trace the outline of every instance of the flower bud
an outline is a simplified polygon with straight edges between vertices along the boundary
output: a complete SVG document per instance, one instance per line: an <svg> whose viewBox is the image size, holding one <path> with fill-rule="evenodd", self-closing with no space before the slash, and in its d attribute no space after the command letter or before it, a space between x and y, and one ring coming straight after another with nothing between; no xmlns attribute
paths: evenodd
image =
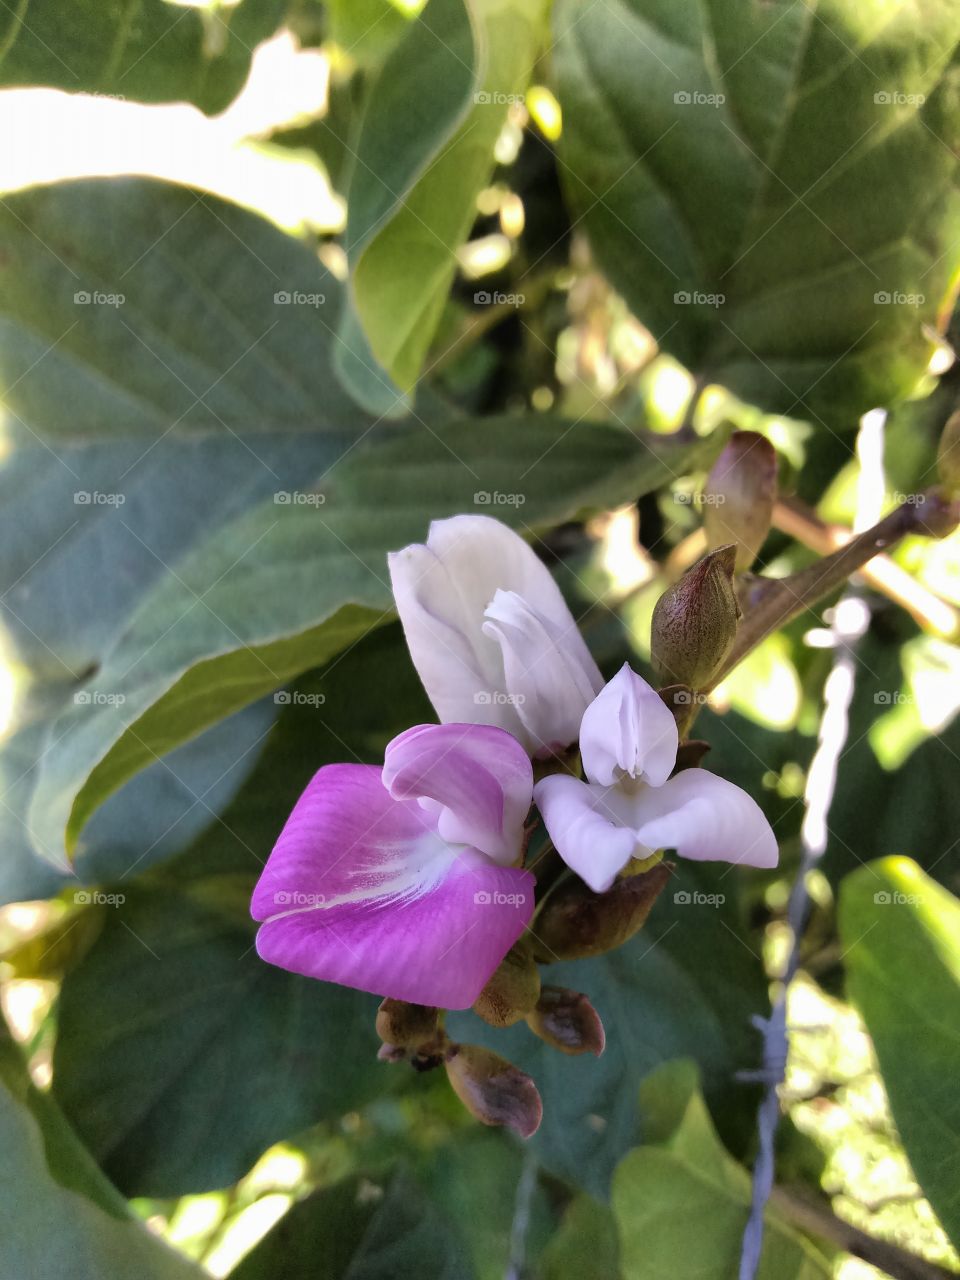
<svg viewBox="0 0 960 1280"><path fill-rule="evenodd" d="M562 882L547 896L531 927L535 956L542 963L595 956L617 948L630 939L644 924L656 899L672 874L669 864L660 862L647 871L619 879L604 893L596 893L577 877Z"/></svg>
<svg viewBox="0 0 960 1280"><path fill-rule="evenodd" d="M526 1139L536 1132L542 1119L542 1101L533 1080L504 1058L482 1047L471 1045L455 1045L449 1051L445 1060L447 1075L452 1087L468 1111L484 1125L509 1127Z"/></svg>
<svg viewBox="0 0 960 1280"><path fill-rule="evenodd" d="M379 1007L376 1019L376 1032L387 1047L402 1049L415 1049L435 1039L438 1031L438 1008L418 1005L386 997Z"/></svg>
<svg viewBox="0 0 960 1280"><path fill-rule="evenodd" d="M564 1053L572 1055L591 1052L600 1057L605 1045L605 1033L599 1016L586 995L562 987L544 986L535 1010L526 1019L529 1027L541 1040Z"/></svg>
<svg viewBox="0 0 960 1280"><path fill-rule="evenodd" d="M702 492L703 522L709 547L713 549L732 543L736 545L736 571L748 570L758 554L770 528L777 489L777 457L775 449L765 437L755 432L741 431L733 434L710 470Z"/></svg>
<svg viewBox="0 0 960 1280"><path fill-rule="evenodd" d="M682 578L661 596L654 609L651 627L651 661L658 678L664 683L682 683L694 690L707 686L732 648L740 615L740 610L733 584L736 547L730 544L710 552L685 573Z"/></svg>
<svg viewBox="0 0 960 1280"><path fill-rule="evenodd" d="M473 1006L474 1012L490 1025L500 1027L512 1026L534 1009L540 994L540 974L526 940L520 940L507 954L490 979Z"/></svg>

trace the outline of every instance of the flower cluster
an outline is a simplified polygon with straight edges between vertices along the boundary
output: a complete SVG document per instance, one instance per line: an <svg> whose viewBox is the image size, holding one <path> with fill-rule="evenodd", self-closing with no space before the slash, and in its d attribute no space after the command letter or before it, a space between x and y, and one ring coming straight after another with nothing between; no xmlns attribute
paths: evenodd
<svg viewBox="0 0 960 1280"><path fill-rule="evenodd" d="M427 542L390 554L388 569L410 653L441 724L413 726L387 745L383 767L342 763L321 768L297 802L266 864L251 901L261 958L291 971L384 996L385 1056L410 1058L422 1066L444 1061L454 1087L480 1118L531 1132L540 1118L523 1075L488 1050L449 1044L435 1012L472 1007L498 1026L525 1017L534 1032L566 1052L602 1049L603 1029L585 996L541 985L535 959L551 958L541 935L556 932L556 919L596 920L632 902L628 934L649 909L665 873L656 863L665 848L683 857L773 867L777 859L777 842L758 805L740 788L699 768L678 768L679 733L673 712L657 692L626 664L606 685L549 571L519 536L492 517L463 515L432 523ZM535 876L524 864L534 801L556 853L574 874L537 904ZM494 1115L484 1099L519 1098L519 1114ZM574 771L577 745L585 778Z"/></svg>

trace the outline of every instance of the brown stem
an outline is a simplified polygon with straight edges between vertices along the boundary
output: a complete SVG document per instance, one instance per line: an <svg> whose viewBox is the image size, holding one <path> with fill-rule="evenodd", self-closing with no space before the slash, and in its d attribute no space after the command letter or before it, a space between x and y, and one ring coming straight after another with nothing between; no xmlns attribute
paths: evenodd
<svg viewBox="0 0 960 1280"><path fill-rule="evenodd" d="M862 567L864 581L907 611L923 629L952 640L960 636L960 615L954 606L927 589L898 564L885 555L878 555ZM825 522L795 497L778 499L773 512L773 526L821 555L827 555L847 544L854 535L848 528Z"/></svg>
<svg viewBox="0 0 960 1280"><path fill-rule="evenodd" d="M921 1258L895 1244L878 1239L838 1217L820 1197L802 1188L778 1186L773 1188L769 1203L784 1220L804 1232L830 1242L839 1248L876 1267L895 1280L948 1280L956 1277L956 1272Z"/></svg>
<svg viewBox="0 0 960 1280"><path fill-rule="evenodd" d="M756 578L743 601L744 615L731 652L704 692L708 692L723 680L753 648L771 633L786 624L842 585L878 553L911 532L937 537L946 536L957 525L958 505L947 501L935 488L922 495L922 501L905 502L868 530L854 537L832 554L786 578L778 579Z"/></svg>

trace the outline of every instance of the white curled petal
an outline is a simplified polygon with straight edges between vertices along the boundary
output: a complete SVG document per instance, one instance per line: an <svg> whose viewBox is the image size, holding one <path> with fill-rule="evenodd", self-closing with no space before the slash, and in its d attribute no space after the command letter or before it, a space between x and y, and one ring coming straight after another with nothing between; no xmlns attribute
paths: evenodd
<svg viewBox="0 0 960 1280"><path fill-rule="evenodd" d="M654 689L626 664L586 709L580 731L580 748L585 773L592 782L609 787L624 775L643 780L658 788L666 781L675 765L679 741L674 717Z"/></svg>
<svg viewBox="0 0 960 1280"><path fill-rule="evenodd" d="M506 690L536 750L564 748L577 740L583 714L595 695L599 674L570 613L563 625L539 613L529 602L514 591L498 590L485 612L484 633L495 638L501 648Z"/></svg>
<svg viewBox="0 0 960 1280"><path fill-rule="evenodd" d="M564 862L596 892L604 892L611 887L617 875L632 857L637 847L636 834L614 821L605 804L605 789L591 786L568 775L552 775L538 782L534 790L534 797L549 835Z"/></svg>
<svg viewBox="0 0 960 1280"><path fill-rule="evenodd" d="M633 813L638 839L650 848L674 848L680 856L696 860L712 861L717 860L771 869L777 865L778 851L776 837L761 809L745 791L728 781L701 769L692 768L683 771L658 788L646 788L634 798Z"/></svg>

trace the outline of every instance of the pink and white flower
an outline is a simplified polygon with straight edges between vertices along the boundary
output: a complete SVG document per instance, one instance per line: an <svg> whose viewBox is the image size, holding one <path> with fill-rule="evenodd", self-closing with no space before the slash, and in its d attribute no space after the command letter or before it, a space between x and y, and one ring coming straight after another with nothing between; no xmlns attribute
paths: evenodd
<svg viewBox="0 0 960 1280"><path fill-rule="evenodd" d="M517 741L500 728L469 724L419 725L398 736L387 747L384 767L344 764L321 767L302 794L281 833L254 891L251 910L258 922L257 949L263 959L294 972L405 1001L451 1009L469 1008L530 920L534 906L534 876L520 868L524 822L531 803L533 782L530 759Z"/></svg>
<svg viewBox="0 0 960 1280"><path fill-rule="evenodd" d="M626 664L585 711L580 733L580 751L587 782L568 775L551 775L536 784L535 799L550 837L563 860L595 891L605 892L631 859L648 859L657 849L673 848L680 856L695 860L721 860L769 869L777 864L778 850L775 835L758 805L743 789L702 769L685 769L671 778L680 744L674 717L655 691Z"/></svg>
<svg viewBox="0 0 960 1280"><path fill-rule="evenodd" d="M499 726L514 735L531 754L544 755L575 742L584 711L603 686L602 677L550 572L524 540L501 522L487 516L463 515L432 522L426 544L414 544L388 556L395 600L413 661L441 722L468 722Z"/></svg>

